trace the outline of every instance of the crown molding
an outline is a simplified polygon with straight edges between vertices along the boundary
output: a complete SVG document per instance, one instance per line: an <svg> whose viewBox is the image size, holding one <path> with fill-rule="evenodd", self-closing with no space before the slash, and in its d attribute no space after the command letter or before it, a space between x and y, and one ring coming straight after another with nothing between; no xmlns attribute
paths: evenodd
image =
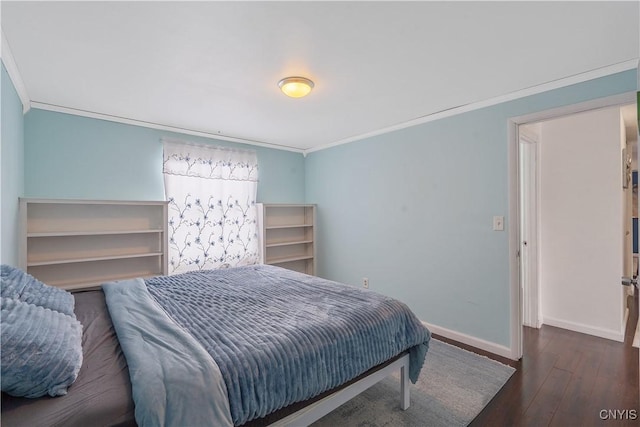
<svg viewBox="0 0 640 427"><path fill-rule="evenodd" d="M259 141L228 136L166 125L123 117L94 112L45 103L31 101L32 108L62 113L96 119L143 127L205 138L225 141L280 150L294 152L304 154L302 149Z"/></svg>
<svg viewBox="0 0 640 427"><path fill-rule="evenodd" d="M23 114L29 111L31 106L31 102L23 80L22 79L12 53L6 37L0 26L1 40L1 47L0 54L2 61L13 84L20 99L23 106Z"/></svg>
<svg viewBox="0 0 640 427"><path fill-rule="evenodd" d="M640 70L639 59L633 59L608 66L570 76L527 88L504 95L477 102L462 105L434 113L374 131L351 137L316 147L304 150L304 155L314 152L372 137L377 136L406 128L476 110L533 95L614 74L634 69ZM638 87L640 91L640 71L638 71Z"/></svg>
<svg viewBox="0 0 640 427"><path fill-rule="evenodd" d="M38 102L31 101L4 33L0 26L1 38L1 58L16 90L23 106L23 113L29 112L30 107L51 111L127 124L208 138L299 153L306 157L310 153L361 140L472 111L529 96L633 69L638 69L638 90L640 90L640 59L630 60L527 88L504 95L477 102L461 105L397 124L311 148L303 149L288 146L188 129L105 114Z"/></svg>

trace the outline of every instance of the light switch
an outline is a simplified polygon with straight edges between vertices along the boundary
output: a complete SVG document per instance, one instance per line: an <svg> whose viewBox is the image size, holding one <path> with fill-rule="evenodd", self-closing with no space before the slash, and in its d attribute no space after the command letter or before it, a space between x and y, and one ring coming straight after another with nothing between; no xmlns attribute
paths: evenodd
<svg viewBox="0 0 640 427"><path fill-rule="evenodd" d="M494 216L493 219L493 230L496 231L503 231L504 229L504 216Z"/></svg>

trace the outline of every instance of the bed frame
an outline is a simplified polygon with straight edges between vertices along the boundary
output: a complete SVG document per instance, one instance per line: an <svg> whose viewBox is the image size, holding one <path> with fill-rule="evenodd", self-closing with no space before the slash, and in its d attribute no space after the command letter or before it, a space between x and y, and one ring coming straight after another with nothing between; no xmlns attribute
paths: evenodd
<svg viewBox="0 0 640 427"><path fill-rule="evenodd" d="M293 427L306 426L316 421L350 400L385 378L399 368L401 381L400 388L401 407L404 411L409 408L410 404L409 373L409 354L405 354L393 362L382 368L347 386L269 425L272 427Z"/></svg>

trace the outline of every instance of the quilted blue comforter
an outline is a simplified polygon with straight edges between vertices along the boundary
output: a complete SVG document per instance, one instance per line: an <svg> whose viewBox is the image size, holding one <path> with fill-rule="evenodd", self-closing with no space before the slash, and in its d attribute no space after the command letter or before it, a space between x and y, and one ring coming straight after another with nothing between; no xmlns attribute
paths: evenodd
<svg viewBox="0 0 640 427"><path fill-rule="evenodd" d="M410 380L416 381L427 351L430 333L403 303L377 293L267 265L258 265L158 277L146 280L147 290L172 320L195 338L217 364L226 385L232 422L237 426L270 413L295 402L306 400L350 380L406 350L410 351Z"/></svg>

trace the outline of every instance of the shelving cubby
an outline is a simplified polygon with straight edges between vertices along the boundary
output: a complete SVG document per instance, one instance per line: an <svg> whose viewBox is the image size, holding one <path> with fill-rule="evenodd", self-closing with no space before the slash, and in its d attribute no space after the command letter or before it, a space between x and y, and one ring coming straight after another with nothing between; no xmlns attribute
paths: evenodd
<svg viewBox="0 0 640 427"><path fill-rule="evenodd" d="M167 274L167 203L163 201L120 201L35 199L21 198L20 203L20 267L44 283L70 290L95 287L108 281Z"/></svg>
<svg viewBox="0 0 640 427"><path fill-rule="evenodd" d="M315 205L305 204L262 204L262 239L264 263L279 266L311 275L315 275Z"/></svg>

